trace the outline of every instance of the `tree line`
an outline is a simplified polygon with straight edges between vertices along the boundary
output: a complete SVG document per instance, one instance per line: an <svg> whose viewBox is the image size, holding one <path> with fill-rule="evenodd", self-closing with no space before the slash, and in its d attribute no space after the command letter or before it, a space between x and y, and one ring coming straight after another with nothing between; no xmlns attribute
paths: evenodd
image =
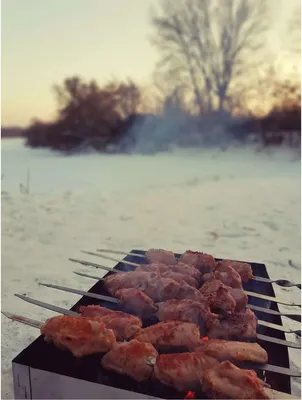
<svg viewBox="0 0 302 400"><path fill-rule="evenodd" d="M134 125L142 127L145 120L152 121L152 126L158 127L169 118L182 115L183 131L182 143L190 143L189 134L202 136L205 130L216 130L217 122L244 137L247 132L256 132L264 146L281 144L286 141L290 146L299 146L301 127L301 96L299 79L281 79L276 68L272 67L265 53L266 46L265 39L270 26L270 16L267 0L188 0L181 2L170 0L161 0L159 8L151 11L152 36L151 41L158 51L160 59L155 71L150 89L140 87L132 80L111 82L101 86L94 80L86 81L76 76L65 79L63 83L53 87L57 105L57 115L54 121L48 123L35 119L24 132L27 146L44 147L65 151L79 151L89 146L99 151L123 151L136 141L135 135L131 135ZM295 18L290 27L292 33L300 30L300 22ZM300 48L293 40L294 46L289 50L298 55ZM169 140L173 142L173 135L169 135Z"/></svg>

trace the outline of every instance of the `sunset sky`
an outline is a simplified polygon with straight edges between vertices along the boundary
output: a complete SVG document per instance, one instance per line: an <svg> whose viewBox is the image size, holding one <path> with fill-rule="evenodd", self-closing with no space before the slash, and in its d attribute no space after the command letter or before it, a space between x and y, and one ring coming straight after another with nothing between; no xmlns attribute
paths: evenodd
<svg viewBox="0 0 302 400"><path fill-rule="evenodd" d="M35 116L46 120L53 116L55 109L54 97L51 89L52 83L60 83L66 76L79 75L87 79L94 78L101 84L114 77L119 78L131 77L142 84L147 84L158 57L156 50L149 44L148 37L151 31L149 14L150 6L156 4L158 0L2 0L1 20L2 24L2 125L25 125ZM299 0L271 0L274 25L269 34L270 50L276 59L283 63L286 71L287 64L292 65L292 60L287 57L284 41L288 27L287 22L300 2Z"/></svg>

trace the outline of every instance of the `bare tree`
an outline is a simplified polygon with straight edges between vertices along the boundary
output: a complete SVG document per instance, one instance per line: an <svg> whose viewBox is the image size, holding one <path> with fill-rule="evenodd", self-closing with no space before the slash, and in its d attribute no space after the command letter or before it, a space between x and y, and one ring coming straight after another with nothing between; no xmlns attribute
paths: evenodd
<svg viewBox="0 0 302 400"><path fill-rule="evenodd" d="M129 78L124 82L113 81L107 85L107 89L114 94L116 101L118 105L118 110L121 116L125 118L137 112L140 105L142 95L139 87Z"/></svg>
<svg viewBox="0 0 302 400"><path fill-rule="evenodd" d="M227 101L232 86L246 75L248 69L256 60L255 56L263 47L265 40L264 34L268 28L267 19L267 5L265 0L188 0L181 2L170 0L161 0L159 12L153 12L152 23L154 30L151 42L160 50L162 57L160 67L165 67L169 70L171 78L176 76L178 81L185 82L194 94L195 103L198 108L199 113L210 112L216 109L223 110Z"/></svg>

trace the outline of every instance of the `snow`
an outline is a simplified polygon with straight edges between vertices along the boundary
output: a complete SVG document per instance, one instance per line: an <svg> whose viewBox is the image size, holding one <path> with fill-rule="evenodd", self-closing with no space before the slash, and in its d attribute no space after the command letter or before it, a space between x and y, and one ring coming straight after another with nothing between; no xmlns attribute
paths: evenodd
<svg viewBox="0 0 302 400"><path fill-rule="evenodd" d="M219 257L264 262L272 278L283 278L301 282L300 242L301 238L300 215L301 208L300 161L294 161L292 153L280 150L265 155L250 148L234 148L223 152L219 150L181 150L155 155L103 155L95 154L66 157L43 150L31 150L24 147L21 140L2 140L2 258L2 309L30 317L41 321L55 314L15 298L13 293L25 293L34 298L69 309L80 297L40 286L38 282L47 282L87 290L94 284L93 280L75 275L71 272L75 270L102 276L103 272L71 263L68 258L73 257L113 266L113 262L82 254L80 250L95 251L99 247L125 250L158 247L182 252L189 248L207 252ZM13 398L11 360L40 334L37 330L11 321L3 317L1 321L2 331L2 398ZM287 289L274 286L278 297L300 302L300 289ZM293 368L300 368L300 351L291 349L290 356ZM300 329L299 323L283 317L285 327ZM20 191L20 184L26 186L27 172L30 176L29 194ZM293 394L300 395L300 380L293 380ZM290 333L286 339L293 341L298 339Z"/></svg>

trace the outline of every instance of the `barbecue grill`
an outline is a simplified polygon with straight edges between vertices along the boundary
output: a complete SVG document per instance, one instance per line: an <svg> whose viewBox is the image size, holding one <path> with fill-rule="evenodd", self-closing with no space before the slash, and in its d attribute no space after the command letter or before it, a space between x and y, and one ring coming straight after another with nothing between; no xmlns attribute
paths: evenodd
<svg viewBox="0 0 302 400"><path fill-rule="evenodd" d="M12 360L15 398L45 399L50 398L99 398L133 398L177 399L192 398L208 398L202 393L180 393L156 381L150 381L139 383L125 376L102 369L99 355L92 355L76 360L71 353L60 350L53 345L47 344L41 335L18 355ZM270 364L289 369L289 359L287 346L258 340L260 345L268 352ZM291 394L290 376L281 373L257 370L258 375L273 389ZM245 290L258 292L275 298L275 294L271 284L250 280L243 285ZM70 309L77 312L79 307L96 304L115 310L119 306L110 302L97 300L84 296ZM249 304L278 311L278 305L273 302L249 296ZM257 333L286 341L284 332L261 326ZM261 320L282 326L281 316L254 311ZM265 278L269 278L265 264L250 262L255 275ZM88 292L109 296L108 292L104 289L102 281L98 281ZM120 261L114 268L127 272L133 269ZM135 262L143 264L145 260L128 255L124 260ZM149 326L157 321L153 318L143 321L144 327ZM131 253L144 254L142 250L132 250Z"/></svg>

